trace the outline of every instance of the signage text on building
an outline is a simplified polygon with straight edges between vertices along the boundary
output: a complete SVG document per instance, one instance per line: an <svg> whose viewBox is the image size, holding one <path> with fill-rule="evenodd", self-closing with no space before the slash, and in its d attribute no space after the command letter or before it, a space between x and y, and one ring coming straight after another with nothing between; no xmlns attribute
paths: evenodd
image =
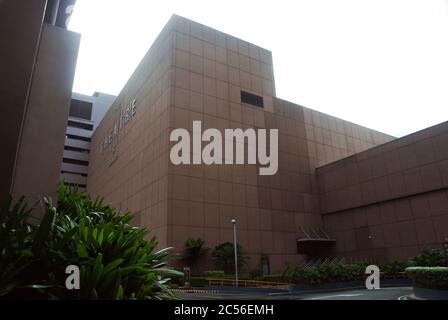
<svg viewBox="0 0 448 320"><path fill-rule="evenodd" d="M120 104L115 110L115 121L112 127L107 135L103 140L100 145L100 154L108 148L112 149L111 150L112 157L110 160L108 165L111 165L117 158L117 154L116 150L118 142L118 138L119 134L124 128L129 121L135 116L136 112L136 99L132 99L128 104L123 107Z"/></svg>

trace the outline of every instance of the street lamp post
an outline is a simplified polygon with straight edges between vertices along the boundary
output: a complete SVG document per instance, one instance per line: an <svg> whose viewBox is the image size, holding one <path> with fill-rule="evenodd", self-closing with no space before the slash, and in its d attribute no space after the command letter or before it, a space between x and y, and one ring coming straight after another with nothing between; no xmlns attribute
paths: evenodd
<svg viewBox="0 0 448 320"><path fill-rule="evenodd" d="M238 269L237 250L237 245L236 226L236 221L237 220L233 219L231 221L233 225L233 231L234 249L234 255L235 269L235 273L236 287L238 287Z"/></svg>

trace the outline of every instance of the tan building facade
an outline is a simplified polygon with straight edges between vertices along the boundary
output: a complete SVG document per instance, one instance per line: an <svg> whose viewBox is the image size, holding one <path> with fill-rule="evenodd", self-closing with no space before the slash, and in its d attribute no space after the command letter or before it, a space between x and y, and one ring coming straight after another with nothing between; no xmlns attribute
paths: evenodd
<svg viewBox="0 0 448 320"><path fill-rule="evenodd" d="M326 194L318 184L326 169L315 169L383 144L392 145L395 138L277 98L275 94L275 85L271 52L239 39L178 16L172 16L107 113L92 137L87 189L92 196L100 196L122 210L128 209L136 214L135 224L149 228L162 247L173 246L175 251L181 253L188 238L202 238L210 248L227 241L232 242L232 219L236 219L238 240L250 257L250 269L259 267L262 260L268 263L271 272L278 272L289 262L297 263L313 257L326 256L335 257L350 251L340 251L341 232L327 225ZM192 121L202 121L202 131L208 128L225 129L279 129L278 173L270 176L259 175L258 165L207 165L203 164L175 165L170 161L170 149L175 143L170 141L170 133L176 128L184 128L192 132ZM213 268L208 262L203 268Z"/></svg>
<svg viewBox="0 0 448 320"><path fill-rule="evenodd" d="M320 188L321 211L325 228L336 240L336 253L358 259L370 259L374 261L397 260L404 261L424 249L441 247L448 234L448 121L441 124L410 135L384 145L371 149L317 169L318 184Z"/></svg>

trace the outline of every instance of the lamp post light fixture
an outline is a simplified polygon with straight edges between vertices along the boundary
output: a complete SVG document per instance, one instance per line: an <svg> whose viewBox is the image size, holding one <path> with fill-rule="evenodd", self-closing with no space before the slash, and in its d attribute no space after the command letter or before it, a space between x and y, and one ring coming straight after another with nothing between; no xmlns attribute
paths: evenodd
<svg viewBox="0 0 448 320"><path fill-rule="evenodd" d="M236 220L232 218L231 222L233 225L233 231L234 249L234 255L235 269L235 273L236 287L238 287L238 268L237 249L237 245L236 226Z"/></svg>

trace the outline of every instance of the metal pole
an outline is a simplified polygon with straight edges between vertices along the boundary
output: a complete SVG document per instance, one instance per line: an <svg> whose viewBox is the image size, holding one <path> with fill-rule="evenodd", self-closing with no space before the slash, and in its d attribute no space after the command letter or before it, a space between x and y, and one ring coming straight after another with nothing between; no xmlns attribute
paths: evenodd
<svg viewBox="0 0 448 320"><path fill-rule="evenodd" d="M231 221L233 225L234 251L235 270L235 273L236 287L238 287L238 269L237 250L237 245L236 226L236 221L237 220L233 219Z"/></svg>

